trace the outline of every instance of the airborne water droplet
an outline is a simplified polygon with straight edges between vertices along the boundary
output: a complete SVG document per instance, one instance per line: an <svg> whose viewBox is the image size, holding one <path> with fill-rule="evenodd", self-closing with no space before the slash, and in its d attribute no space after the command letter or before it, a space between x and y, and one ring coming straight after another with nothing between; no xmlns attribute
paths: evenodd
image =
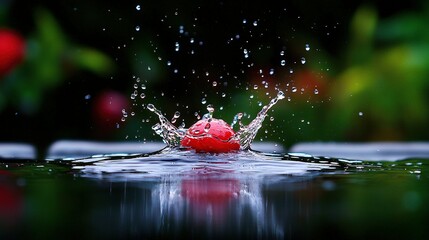
<svg viewBox="0 0 429 240"><path fill-rule="evenodd" d="M172 121L171 119L171 123L175 123L176 121L180 116L180 112L178 111L177 110L173 116Z"/></svg>
<svg viewBox="0 0 429 240"><path fill-rule="evenodd" d="M296 87L292 87L291 91L292 89L292 92L297 92L297 88Z"/></svg>
<svg viewBox="0 0 429 240"><path fill-rule="evenodd" d="M248 50L246 49L243 50L244 56L246 58L248 58L249 57Z"/></svg>
<svg viewBox="0 0 429 240"><path fill-rule="evenodd" d="M267 81L264 85L265 88L268 88L269 85Z"/></svg>
<svg viewBox="0 0 429 240"><path fill-rule="evenodd" d="M314 94L317 94L315 95L319 94L319 93L318 89L314 89Z"/></svg>
<svg viewBox="0 0 429 240"><path fill-rule="evenodd" d="M180 112L178 111L176 111L174 115L175 118L179 118L180 116Z"/></svg>
<svg viewBox="0 0 429 240"><path fill-rule="evenodd" d="M202 98L201 102L202 104L206 104L206 102L207 102L205 98Z"/></svg>
<svg viewBox="0 0 429 240"><path fill-rule="evenodd" d="M148 104L147 107L147 109L153 112L155 111L155 106L152 104Z"/></svg>
<svg viewBox="0 0 429 240"><path fill-rule="evenodd" d="M301 63L304 64L306 63L306 60L303 56L301 59Z"/></svg>
<svg viewBox="0 0 429 240"><path fill-rule="evenodd" d="M285 66L286 62L285 60L281 60L280 64L282 65L280 66Z"/></svg>
<svg viewBox="0 0 429 240"><path fill-rule="evenodd" d="M212 104L208 104L207 107L208 112L211 114L214 112L214 108Z"/></svg>
<svg viewBox="0 0 429 240"><path fill-rule="evenodd" d="M308 51L310 50L310 45L308 44L305 45L305 50Z"/></svg>
<svg viewBox="0 0 429 240"><path fill-rule="evenodd" d="M140 26L136 26L135 29L136 31L140 31Z"/></svg>
<svg viewBox="0 0 429 240"><path fill-rule="evenodd" d="M139 5L137 5L136 8L137 11L140 11L141 10L141 6Z"/></svg>

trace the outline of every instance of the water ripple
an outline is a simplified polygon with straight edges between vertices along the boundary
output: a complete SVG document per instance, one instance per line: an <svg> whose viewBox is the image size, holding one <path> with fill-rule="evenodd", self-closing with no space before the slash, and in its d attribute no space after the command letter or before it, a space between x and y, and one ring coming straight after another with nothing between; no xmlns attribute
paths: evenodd
<svg viewBox="0 0 429 240"><path fill-rule="evenodd" d="M258 178L277 175L288 176L295 176L312 175L325 173L346 173L350 167L355 168L362 162L330 158L316 157L304 154L269 154L253 151L241 151L237 153L211 154L207 154L195 153L191 151L165 149L151 154L136 154L124 156L108 155L77 159L69 159L65 162L72 165L72 169L77 171L79 175L92 178L100 178L114 180L142 180L142 178L164 178L167 176L174 176L181 179L198 174L199 177L213 178L226 177L232 177L236 179L253 178Z"/></svg>

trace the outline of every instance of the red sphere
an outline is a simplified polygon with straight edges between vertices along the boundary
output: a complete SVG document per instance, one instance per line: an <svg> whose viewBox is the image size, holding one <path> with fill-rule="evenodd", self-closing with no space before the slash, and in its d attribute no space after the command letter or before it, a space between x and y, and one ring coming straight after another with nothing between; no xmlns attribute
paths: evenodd
<svg viewBox="0 0 429 240"><path fill-rule="evenodd" d="M128 98L121 93L111 90L107 90L97 95L94 101L93 110L93 115L94 119L99 127L106 128L111 128L115 127L117 123L121 122L121 118L123 117L122 109L127 109L129 105Z"/></svg>
<svg viewBox="0 0 429 240"><path fill-rule="evenodd" d="M233 130L225 121L217 119L211 118L213 119L204 119L199 121L189 128L185 136L181 141L181 146L188 148L193 149L197 152L220 153L235 151L239 150L240 145L238 140L232 139L235 134Z"/></svg>
<svg viewBox="0 0 429 240"><path fill-rule="evenodd" d="M23 38L17 33L11 30L7 29L0 29L0 77L3 77L16 67L17 65L21 63L24 57L25 53L25 43Z"/></svg>

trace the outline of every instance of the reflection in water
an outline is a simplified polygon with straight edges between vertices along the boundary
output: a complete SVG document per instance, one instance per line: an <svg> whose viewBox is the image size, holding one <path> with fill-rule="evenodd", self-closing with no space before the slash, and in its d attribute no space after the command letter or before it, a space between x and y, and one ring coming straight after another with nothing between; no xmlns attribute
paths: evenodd
<svg viewBox="0 0 429 240"><path fill-rule="evenodd" d="M315 159L309 160L309 156L283 156L263 155L253 152L245 152L238 154L215 155L205 154L184 155L180 152L168 152L168 153L140 156L130 158L116 157L74 160L74 167L81 176L96 179L98 183L108 183L107 193L109 197L100 201L101 206L93 211L93 218L98 220L95 225L109 237L113 234L126 234L139 237L158 237L227 238L241 237L252 238L284 238L288 228L298 223L286 221L288 217L298 209L306 213L305 209L299 209L300 201L296 202L297 187L309 184L314 176L331 172L346 172L339 162L332 159ZM101 218L111 225L112 221L119 221L111 228L105 229ZM272 195L280 188L279 195ZM291 160L295 157L303 161Z"/></svg>
<svg viewBox="0 0 429 240"><path fill-rule="evenodd" d="M3 227L11 227L17 224L22 215L24 207L22 194L21 189L19 185L20 182L16 178L11 172L0 169L0 230Z"/></svg>
<svg viewBox="0 0 429 240"><path fill-rule="evenodd" d="M110 209L109 212L95 212L94 219L105 219L110 223L116 218L119 224L112 224L118 228L109 234L129 234L134 232L138 236L153 237L157 236L196 237L213 238L222 237L245 236L250 237L275 236L283 238L285 226L281 226L276 222L275 207L271 201L262 195L262 182L254 179L238 178L232 173L208 168L200 168L189 172L181 177L171 176L164 177L159 181L137 182L114 182L110 183L109 191L121 189L122 195L117 200L118 193L112 194L108 202L100 202L103 205L95 210ZM101 228L104 224L97 221L96 225ZM110 206L102 206L106 204Z"/></svg>
<svg viewBox="0 0 429 240"><path fill-rule="evenodd" d="M426 173L429 168L427 161L415 159L393 162L358 162L335 159L319 158L301 154L271 155L250 152L228 155L185 154L170 151L147 155L101 155L83 159L73 159L40 163L18 163L14 162L0 163L0 209L0 239L60 239L65 236L75 239L329 239L333 236L342 239L428 239L427 224L429 213L427 208L429 179Z"/></svg>
<svg viewBox="0 0 429 240"><path fill-rule="evenodd" d="M251 234L259 234L251 229L241 229L245 226L259 226L258 221L263 222L261 216L261 197L260 186L253 181L251 182L241 179L236 178L231 172L225 172L205 167L192 170L176 181L162 181L154 190L152 196L152 208L160 210L160 220L168 220L162 228L175 231L175 233L184 226L194 233L213 236L216 233L237 233L249 231L254 232ZM171 226L180 226L179 229L167 229Z"/></svg>

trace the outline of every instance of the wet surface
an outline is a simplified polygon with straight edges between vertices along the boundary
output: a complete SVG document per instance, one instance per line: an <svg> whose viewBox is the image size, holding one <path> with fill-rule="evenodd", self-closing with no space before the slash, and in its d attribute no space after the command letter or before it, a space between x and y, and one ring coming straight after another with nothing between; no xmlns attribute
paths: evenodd
<svg viewBox="0 0 429 240"><path fill-rule="evenodd" d="M427 205L429 198L428 159L416 158L397 161L370 161L317 157L304 154L279 154L250 151L227 154L197 154L187 151L174 150L151 153L94 155L90 157L71 157L60 159L51 158L47 161L31 161L2 159L0 163L0 239L43 238L118 239L128 238L149 239L324 239L330 238L363 239L426 239L429 235L427 228L429 213Z"/></svg>

